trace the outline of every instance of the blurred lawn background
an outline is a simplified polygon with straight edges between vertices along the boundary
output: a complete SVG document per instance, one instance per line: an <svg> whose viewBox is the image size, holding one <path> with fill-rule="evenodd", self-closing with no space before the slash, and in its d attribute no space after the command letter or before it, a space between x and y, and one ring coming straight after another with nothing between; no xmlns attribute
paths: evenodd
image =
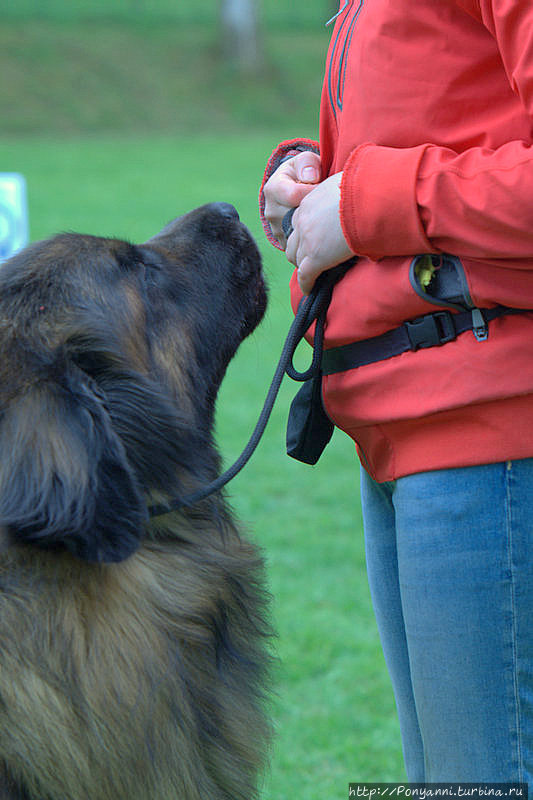
<svg viewBox="0 0 533 800"><path fill-rule="evenodd" d="M233 202L260 243L270 290L270 307L260 330L243 345L227 374L218 402L217 436L226 464L231 463L247 441L260 410L291 319L287 289L288 269L284 257L264 242L257 212L257 192L266 159L279 140L293 136L317 137L317 113L328 34L323 23L333 13L327 0L311 0L294 6L274 0L264 0L261 16L265 65L259 74L241 75L221 61L217 44L217 1L149 0L3 0L0 10L0 171L19 171L27 178L31 240L65 229L145 241L173 217L212 199ZM232 503L245 528L263 547L267 561L277 638L276 694L273 704L277 738L263 793L265 800L345 800L349 781L404 781L395 709L374 623L365 574L357 464L352 443L338 431L316 468L298 464L283 454L287 408L298 387L286 378L264 439L248 467L228 488Z"/></svg>

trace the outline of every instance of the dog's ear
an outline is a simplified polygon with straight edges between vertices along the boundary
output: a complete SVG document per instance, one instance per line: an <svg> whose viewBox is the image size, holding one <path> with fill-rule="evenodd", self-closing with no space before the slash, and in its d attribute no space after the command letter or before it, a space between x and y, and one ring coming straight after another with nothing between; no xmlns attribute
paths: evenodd
<svg viewBox="0 0 533 800"><path fill-rule="evenodd" d="M103 324L99 327L93 318L83 326L85 334L74 333L70 336L67 345L70 359L102 393L110 421L125 450L127 460L141 486L148 492L169 492L178 493L185 488L180 484L184 474L200 483L209 482L219 466L217 454L212 443L209 425L198 424L191 414L180 409L180 404L163 381L132 369L120 352L120 344Z"/></svg>
<svg viewBox="0 0 533 800"><path fill-rule="evenodd" d="M102 396L91 378L64 357L46 376L23 387L7 404L0 419L0 525L6 527L13 543L32 543L43 548L65 548L80 558L94 562L116 562L125 559L137 549L147 515L146 505L122 442L113 427Z"/></svg>

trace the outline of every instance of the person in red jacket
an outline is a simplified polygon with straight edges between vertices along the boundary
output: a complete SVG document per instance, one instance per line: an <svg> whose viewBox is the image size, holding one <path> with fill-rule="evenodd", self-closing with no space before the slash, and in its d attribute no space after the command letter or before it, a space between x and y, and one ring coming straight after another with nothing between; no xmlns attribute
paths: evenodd
<svg viewBox="0 0 533 800"><path fill-rule="evenodd" d="M345 0L337 13L327 58L321 103L319 143L304 138L281 143L269 159L260 193L260 207L266 234L296 268L290 286L294 309L322 272L356 255L356 262L335 285L325 327L322 390L324 407L331 420L354 440L362 465L362 497L369 579L378 625L398 707L407 774L410 781L533 782L533 524L533 289L533 5L519 0L395 0ZM296 208L287 242L281 223L289 208Z"/></svg>

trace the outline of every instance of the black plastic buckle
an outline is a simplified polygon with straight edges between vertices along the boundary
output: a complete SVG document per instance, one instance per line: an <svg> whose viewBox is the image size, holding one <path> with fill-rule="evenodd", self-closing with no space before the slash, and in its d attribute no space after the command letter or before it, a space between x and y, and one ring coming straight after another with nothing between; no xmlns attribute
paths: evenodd
<svg viewBox="0 0 533 800"><path fill-rule="evenodd" d="M441 345L454 340L456 337L456 333L451 313L447 311L439 311L431 314L425 315L410 321L404 322L412 351Z"/></svg>

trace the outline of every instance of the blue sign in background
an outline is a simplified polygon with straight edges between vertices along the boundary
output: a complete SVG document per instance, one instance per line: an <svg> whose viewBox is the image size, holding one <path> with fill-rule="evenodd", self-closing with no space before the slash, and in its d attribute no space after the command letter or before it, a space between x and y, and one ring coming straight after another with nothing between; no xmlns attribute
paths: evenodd
<svg viewBox="0 0 533 800"><path fill-rule="evenodd" d="M28 244L28 212L27 207L26 184L24 177L17 173L0 173L0 261L5 260Z"/></svg>

